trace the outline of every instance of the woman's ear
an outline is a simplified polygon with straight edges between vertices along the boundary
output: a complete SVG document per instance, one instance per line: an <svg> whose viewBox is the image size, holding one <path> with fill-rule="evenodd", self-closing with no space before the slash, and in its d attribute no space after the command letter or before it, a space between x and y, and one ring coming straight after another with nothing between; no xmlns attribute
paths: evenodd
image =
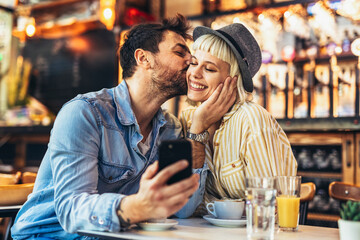
<svg viewBox="0 0 360 240"><path fill-rule="evenodd" d="M134 53L134 57L136 61L138 66L142 66L146 69L150 68L151 65L150 64L149 58L151 57L148 51L146 51L142 49L136 49Z"/></svg>

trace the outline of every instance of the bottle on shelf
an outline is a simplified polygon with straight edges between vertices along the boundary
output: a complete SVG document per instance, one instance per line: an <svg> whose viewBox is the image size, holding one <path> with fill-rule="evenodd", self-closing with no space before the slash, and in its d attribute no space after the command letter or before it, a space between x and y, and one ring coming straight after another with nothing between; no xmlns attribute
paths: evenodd
<svg viewBox="0 0 360 240"><path fill-rule="evenodd" d="M345 30L344 33L344 38L342 42L342 47L343 53L349 53L351 49L351 42L349 36L349 34L347 30Z"/></svg>

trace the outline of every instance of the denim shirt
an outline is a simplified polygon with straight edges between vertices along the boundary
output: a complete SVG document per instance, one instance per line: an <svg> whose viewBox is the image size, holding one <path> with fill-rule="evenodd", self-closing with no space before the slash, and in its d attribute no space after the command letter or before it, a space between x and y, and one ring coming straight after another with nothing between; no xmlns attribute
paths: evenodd
<svg viewBox="0 0 360 240"><path fill-rule="evenodd" d="M40 237L49 237L55 239L77 239L86 238L75 234L79 230L91 230L117 232L122 230L116 211L122 198L127 195L137 193L141 176L148 166L158 159L158 146L162 140L176 139L182 137L180 124L176 117L160 109L153 119L152 140L152 145L147 156L142 155L137 145L142 139L139 126L132 110L126 82L124 81L116 87L95 92L79 95L64 105L57 117L53 127L47 151L40 166L34 188L28 199L19 212L11 230L13 239L26 239ZM176 214L179 217L189 217L201 202L203 197L207 166L192 171L200 174L200 187L193 195L185 207Z"/></svg>

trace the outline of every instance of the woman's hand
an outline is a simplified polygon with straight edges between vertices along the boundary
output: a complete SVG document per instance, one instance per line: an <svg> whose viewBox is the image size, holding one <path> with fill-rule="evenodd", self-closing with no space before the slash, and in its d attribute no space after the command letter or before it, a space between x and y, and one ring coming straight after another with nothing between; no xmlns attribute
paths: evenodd
<svg viewBox="0 0 360 240"><path fill-rule="evenodd" d="M237 81L238 77L231 78L230 76L225 79L224 83L219 84L219 85L209 98L200 105L196 110L193 116L190 132L197 134L209 129L210 126L222 119L222 118L228 111L235 102L237 94Z"/></svg>
<svg viewBox="0 0 360 240"><path fill-rule="evenodd" d="M189 163L185 160L181 160L165 168L158 173L158 163L157 161L153 164L149 166L142 176L140 182L140 187L138 193L124 197L121 203L120 210L121 217L130 223L134 223L150 219L165 218L179 211L187 202L190 197L199 187L199 174L194 174L190 177L186 179L170 185L167 185L167 181L176 173L186 168Z"/></svg>

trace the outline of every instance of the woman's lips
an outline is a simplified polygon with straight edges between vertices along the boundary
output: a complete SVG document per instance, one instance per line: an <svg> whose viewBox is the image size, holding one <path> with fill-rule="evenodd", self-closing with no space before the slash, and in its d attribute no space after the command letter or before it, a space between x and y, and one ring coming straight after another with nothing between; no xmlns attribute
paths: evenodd
<svg viewBox="0 0 360 240"><path fill-rule="evenodd" d="M192 82L190 79L189 82L188 87L192 90L197 91L201 91L207 88L208 87L199 83Z"/></svg>

